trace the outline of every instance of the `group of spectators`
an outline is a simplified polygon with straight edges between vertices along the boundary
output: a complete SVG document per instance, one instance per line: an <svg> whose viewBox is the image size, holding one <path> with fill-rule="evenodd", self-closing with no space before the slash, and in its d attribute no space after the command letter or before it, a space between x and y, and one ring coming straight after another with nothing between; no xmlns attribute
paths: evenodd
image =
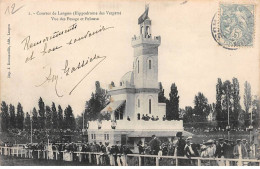
<svg viewBox="0 0 260 169"><path fill-rule="evenodd" d="M28 150L32 150L32 154L33 158L40 159L47 158L43 156L47 156L48 159L52 159L68 161L77 161L90 163L100 165L113 165L118 166L123 165L125 164L125 160L124 158L126 154L131 154L133 153L130 149L128 145L121 145L117 141L115 145L110 146L108 142L107 141L104 145L101 141L99 144L95 142L91 143L73 143L75 142L68 143L62 144L64 143L51 143L49 144L42 142L38 144L30 144L30 143L25 145L24 148ZM77 153L80 152L94 152L89 155L88 153ZM45 152L48 150L48 153Z"/></svg>
<svg viewBox="0 0 260 169"><path fill-rule="evenodd" d="M145 121L150 121L148 120L157 121L159 120L159 117L158 116L154 117L153 114L151 118L148 114L145 115L143 114L141 119Z"/></svg>
<svg viewBox="0 0 260 169"><path fill-rule="evenodd" d="M203 128L199 128L189 127L191 128L186 127L185 130L193 133L204 132L223 132L228 131L228 129L217 127L211 127ZM241 128L237 127L239 128L233 128L229 130L232 131L237 131L239 132L248 131L248 128Z"/></svg>
<svg viewBox="0 0 260 169"><path fill-rule="evenodd" d="M233 158L240 159L259 159L259 155L256 155L256 145L252 143L251 144L245 139L238 139L234 142L226 139L220 138L216 141L211 139L206 141L203 140L201 144L196 144L192 142L192 137L187 137L185 140L181 132L177 132L176 139L169 141L169 140L162 143L160 139L153 135L151 140L148 142L139 141L138 145L139 154L155 155L159 156L160 161L163 156L177 156L186 157L183 159L179 159L178 165L197 165L198 161L191 158L192 157L211 158L218 158L215 160L203 160L200 162L210 166L218 165L220 166L227 165L224 160ZM51 159L69 161L77 161L90 163L100 165L114 165L116 166L125 165L126 160L125 155L133 153L128 145L121 144L117 141L115 145L110 145L107 141L104 145L102 142L96 143L97 142L89 143L76 143L72 142L68 143L47 143L43 141L37 144L31 144L29 143L23 146L27 150L32 150L32 157L36 159ZM231 162L230 165L251 165L247 162L243 162L238 160L238 162ZM9 143L5 143L5 146L13 146ZM94 152L89 154L83 152Z"/></svg>
<svg viewBox="0 0 260 169"><path fill-rule="evenodd" d="M139 154L147 154L163 156L181 156L186 157L191 160L180 160L178 165L197 165L197 160L190 159L191 157L214 158L223 159L221 160L213 160L205 161L206 165L217 165L221 166L225 165L225 158L233 159L231 158L242 159L246 159L248 158L253 159L257 159L256 152L256 145L252 143L251 146L246 139L241 140L237 138L236 143L232 141L226 139L220 138L217 140L211 140L205 141L201 144L192 144L192 137L188 137L187 139L183 139L182 133L178 132L175 136L179 139L174 142L170 142L168 141L163 143L153 134L152 139L148 144L147 142L143 144L141 141L138 144ZM232 162L231 165L249 165L248 163L240 161L236 163Z"/></svg>

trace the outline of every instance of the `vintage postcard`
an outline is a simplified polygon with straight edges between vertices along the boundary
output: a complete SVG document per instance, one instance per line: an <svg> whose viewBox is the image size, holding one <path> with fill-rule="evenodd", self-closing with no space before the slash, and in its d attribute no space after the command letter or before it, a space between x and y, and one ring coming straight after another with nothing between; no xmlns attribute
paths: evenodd
<svg viewBox="0 0 260 169"><path fill-rule="evenodd" d="M259 63L260 51L260 0L163 0L159 1L101 0L0 0L0 25L1 41L0 108L0 165L67 166L230 166L260 166L260 127Z"/></svg>

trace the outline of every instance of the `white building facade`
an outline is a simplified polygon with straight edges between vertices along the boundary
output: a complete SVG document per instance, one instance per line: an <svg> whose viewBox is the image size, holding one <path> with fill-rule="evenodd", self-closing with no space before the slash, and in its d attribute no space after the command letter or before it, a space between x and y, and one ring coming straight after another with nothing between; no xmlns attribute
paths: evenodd
<svg viewBox="0 0 260 169"><path fill-rule="evenodd" d="M175 136L176 132L182 131L184 134L189 135L189 133L183 130L183 120L174 120L168 121L163 118L166 114L166 103L158 103L158 94L159 90L158 79L158 48L161 43L161 37L159 36L152 37L151 30L152 23L148 16L148 10L147 15L141 24L139 24L140 28L140 36L134 36L132 39L132 45L134 52L133 70L126 73L121 79L118 87L112 87L110 84L108 92L111 96L109 104L103 109L101 113L111 113L111 121L93 121L89 122L88 135L89 142L109 142L111 146L118 141L122 144L129 144L133 146L135 151L137 151L136 146L140 139L143 143L147 140L154 134L158 137L171 138ZM142 120L143 116L158 118L157 120Z"/></svg>

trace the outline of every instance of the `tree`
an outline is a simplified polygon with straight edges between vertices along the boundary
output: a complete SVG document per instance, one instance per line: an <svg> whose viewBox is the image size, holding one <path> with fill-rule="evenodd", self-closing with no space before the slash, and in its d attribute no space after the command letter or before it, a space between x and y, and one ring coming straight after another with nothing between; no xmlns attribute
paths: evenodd
<svg viewBox="0 0 260 169"><path fill-rule="evenodd" d="M78 115L75 120L76 122L76 129L79 130L83 129L83 119L81 114L80 116Z"/></svg>
<svg viewBox="0 0 260 169"><path fill-rule="evenodd" d="M10 123L8 124L10 124L10 128L14 128L12 129L16 128L16 121L15 108L11 103L9 106Z"/></svg>
<svg viewBox="0 0 260 169"><path fill-rule="evenodd" d="M185 127L192 127L194 126L190 124L193 124L194 120L193 115L193 108L190 106L186 106L184 112L185 110L185 112L183 116L183 122Z"/></svg>
<svg viewBox="0 0 260 169"><path fill-rule="evenodd" d="M97 81L96 82L96 88L95 93L93 93L91 94L91 98L86 103L85 109L86 117L87 120L95 120L100 119L98 120L107 119L109 118L109 116L100 114L100 112L107 104L109 95L108 97L107 93L106 90L105 90L100 87L100 83Z"/></svg>
<svg viewBox="0 0 260 169"><path fill-rule="evenodd" d="M254 128L259 128L259 124L260 116L259 118L260 114L260 101L258 96L254 96L254 98L252 102L252 112L253 116L252 120L253 118L252 124Z"/></svg>
<svg viewBox="0 0 260 169"><path fill-rule="evenodd" d="M166 118L169 120L179 120L179 99L177 87L174 82L171 86L171 90L169 94L169 99L166 103Z"/></svg>
<svg viewBox="0 0 260 169"><path fill-rule="evenodd" d="M47 105L45 111L46 109L46 120L45 124L47 129L51 129L52 127L52 123L51 108L48 106Z"/></svg>
<svg viewBox="0 0 260 169"><path fill-rule="evenodd" d="M158 100L159 103L166 103L166 99L167 100L164 94L164 90L161 82L159 82L159 87Z"/></svg>
<svg viewBox="0 0 260 169"><path fill-rule="evenodd" d="M248 127L249 125L249 121L250 123L249 118L250 120L249 115L250 112L249 111L251 107L252 103L251 87L250 83L249 83L246 81L244 85L244 98L245 114L245 126Z"/></svg>
<svg viewBox="0 0 260 169"><path fill-rule="evenodd" d="M205 122L207 122L207 116L209 115L210 111L210 107L208 103L208 99L202 94L204 93L199 92L198 95L195 96L194 103L194 119L196 123L197 123L199 127L203 127L203 124L205 127Z"/></svg>
<svg viewBox="0 0 260 169"><path fill-rule="evenodd" d="M41 129L45 129L45 105L41 97L40 98L38 102L39 109L38 113L39 111L39 126Z"/></svg>
<svg viewBox="0 0 260 169"><path fill-rule="evenodd" d="M223 111L222 108L222 100L223 90L222 91L223 86L222 81L219 77L218 80L216 87L216 109L215 107L216 111L216 118L218 127L223 128L224 126L223 121L225 120L224 117Z"/></svg>
<svg viewBox="0 0 260 169"><path fill-rule="evenodd" d="M240 111L241 113L240 97L239 83L237 78L233 78L232 81L232 94L231 92L233 103L233 111L231 113L230 120L232 121L233 127L238 127L239 124L238 119Z"/></svg>
<svg viewBox="0 0 260 169"><path fill-rule="evenodd" d="M1 129L4 133L5 132L9 129L9 119L8 106L5 101L2 101L1 106Z"/></svg>
<svg viewBox="0 0 260 169"><path fill-rule="evenodd" d="M34 129L38 129L39 127L39 125L38 120L39 122L38 118L38 114L36 109L34 106L32 114L32 128Z"/></svg>
<svg viewBox="0 0 260 169"><path fill-rule="evenodd" d="M58 118L57 123L58 121L57 125L58 129L62 129L63 127L63 111L60 105L58 107L58 115L57 120Z"/></svg>
<svg viewBox="0 0 260 169"><path fill-rule="evenodd" d="M22 103L18 103L17 107L17 111L16 126L17 128L23 130L23 129L24 125L23 127L24 121L24 115L23 108L21 104Z"/></svg>
<svg viewBox="0 0 260 169"><path fill-rule="evenodd" d="M72 109L70 105L68 105L65 110L64 113L64 119L65 129L69 129L74 130L76 126L74 115Z"/></svg>
<svg viewBox="0 0 260 169"><path fill-rule="evenodd" d="M52 115L52 125L53 129L58 129L58 116L55 104L56 103L52 102L52 109L51 107Z"/></svg>
<svg viewBox="0 0 260 169"><path fill-rule="evenodd" d="M27 111L25 119L24 126L27 132L28 131L29 131L31 127L31 118L28 112Z"/></svg>

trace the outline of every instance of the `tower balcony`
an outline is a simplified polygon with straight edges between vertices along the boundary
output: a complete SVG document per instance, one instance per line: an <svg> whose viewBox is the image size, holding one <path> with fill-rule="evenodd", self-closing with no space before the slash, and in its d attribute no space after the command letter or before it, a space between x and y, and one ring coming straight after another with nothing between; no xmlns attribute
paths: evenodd
<svg viewBox="0 0 260 169"><path fill-rule="evenodd" d="M132 44L131 42L132 47L134 47L138 46L142 44L155 45L159 46L161 43L161 38L160 36L156 36L152 37L153 36L148 36L148 35L145 37L143 35L136 37L135 35L132 39Z"/></svg>

